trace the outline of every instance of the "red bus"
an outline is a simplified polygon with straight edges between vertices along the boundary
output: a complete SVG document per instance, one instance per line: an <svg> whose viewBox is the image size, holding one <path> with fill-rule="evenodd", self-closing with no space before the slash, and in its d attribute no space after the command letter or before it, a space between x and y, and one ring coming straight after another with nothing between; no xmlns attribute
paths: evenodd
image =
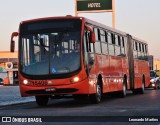
<svg viewBox="0 0 160 125"><path fill-rule="evenodd" d="M135 93L144 93L144 88L149 86L150 78L148 56L148 44L144 41L130 35L126 33L109 27L85 18L83 17L64 16L62 17L52 17L29 20L20 22L19 32L13 32L11 38L11 51L14 52L14 37L19 36L18 44L19 58L19 82L21 95L22 97L29 96L35 96L37 104L41 106L47 105L49 98L54 96L71 95L76 99L86 95L92 103L99 103L103 93L118 92L121 97L126 97L126 90L131 90Z"/></svg>

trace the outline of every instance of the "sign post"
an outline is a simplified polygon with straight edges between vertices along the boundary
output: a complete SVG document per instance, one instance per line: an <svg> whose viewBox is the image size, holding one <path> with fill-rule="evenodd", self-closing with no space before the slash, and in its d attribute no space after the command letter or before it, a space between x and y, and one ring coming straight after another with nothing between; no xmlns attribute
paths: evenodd
<svg viewBox="0 0 160 125"><path fill-rule="evenodd" d="M107 12L112 12L112 25L114 29L115 27L115 0L75 0L75 16L78 16L78 13L92 13Z"/></svg>

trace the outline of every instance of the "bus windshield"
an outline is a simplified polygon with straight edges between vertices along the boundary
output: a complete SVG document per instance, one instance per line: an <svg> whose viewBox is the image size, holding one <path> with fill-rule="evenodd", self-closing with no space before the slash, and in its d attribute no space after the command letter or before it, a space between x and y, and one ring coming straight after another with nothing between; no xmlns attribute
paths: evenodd
<svg viewBox="0 0 160 125"><path fill-rule="evenodd" d="M22 26L21 28L20 43L20 58L21 72L28 75L50 75L63 74L70 73L76 71L81 68L80 67L80 47L77 47L77 45L80 45L80 24L79 27L73 26L70 24L67 25L67 23L68 22L63 22L63 26L66 23L67 28L66 26L65 28L61 26L58 29L58 25L53 24L57 22L53 22L49 24L48 21L46 27L44 22L41 28L38 27L38 25L29 25L28 31L25 24L25 28L24 30ZM52 24L50 29L49 25Z"/></svg>

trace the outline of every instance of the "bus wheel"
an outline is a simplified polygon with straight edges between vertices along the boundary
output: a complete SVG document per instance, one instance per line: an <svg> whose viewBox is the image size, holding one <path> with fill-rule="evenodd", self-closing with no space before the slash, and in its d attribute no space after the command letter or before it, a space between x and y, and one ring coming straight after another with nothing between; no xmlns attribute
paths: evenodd
<svg viewBox="0 0 160 125"><path fill-rule="evenodd" d="M126 93L127 95L126 90L126 79L124 77L123 83L123 87L121 92L120 90L120 97L122 98L126 97Z"/></svg>
<svg viewBox="0 0 160 125"><path fill-rule="evenodd" d="M39 106L46 106L48 103L49 97L47 96L35 96L36 102Z"/></svg>
<svg viewBox="0 0 160 125"><path fill-rule="evenodd" d="M96 93L95 94L91 94L90 97L91 104L92 103L96 104L99 103L101 100L102 92L102 88L100 84L99 79L97 82L96 89Z"/></svg>
<svg viewBox="0 0 160 125"><path fill-rule="evenodd" d="M145 90L144 81L143 79L142 86L143 87L136 89L133 90L133 94L144 94L144 88Z"/></svg>

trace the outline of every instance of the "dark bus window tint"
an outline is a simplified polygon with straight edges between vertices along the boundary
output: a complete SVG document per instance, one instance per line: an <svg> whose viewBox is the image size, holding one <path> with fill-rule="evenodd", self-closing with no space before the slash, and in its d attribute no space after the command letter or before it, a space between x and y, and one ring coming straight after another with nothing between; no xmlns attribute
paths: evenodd
<svg viewBox="0 0 160 125"><path fill-rule="evenodd" d="M121 44L122 47L124 47L124 37L122 37Z"/></svg>
<svg viewBox="0 0 160 125"><path fill-rule="evenodd" d="M108 43L108 34L105 30L105 40L107 41L104 41Z"/></svg>
<svg viewBox="0 0 160 125"><path fill-rule="evenodd" d="M100 29L97 29L98 33L98 40L101 41L100 34Z"/></svg>
<svg viewBox="0 0 160 125"><path fill-rule="evenodd" d="M121 39L119 35L118 38L118 45L121 46Z"/></svg>
<svg viewBox="0 0 160 125"><path fill-rule="evenodd" d="M115 35L112 33L111 32L112 44L115 44Z"/></svg>
<svg viewBox="0 0 160 125"><path fill-rule="evenodd" d="M142 44L142 52L144 52L144 44Z"/></svg>
<svg viewBox="0 0 160 125"><path fill-rule="evenodd" d="M135 42L135 50L139 51L138 50L138 44L139 43Z"/></svg>
<svg viewBox="0 0 160 125"><path fill-rule="evenodd" d="M139 51L141 51L141 43L139 43Z"/></svg>
<svg viewBox="0 0 160 125"><path fill-rule="evenodd" d="M141 55L140 48L140 43L137 42L138 50L138 59L141 59Z"/></svg>

